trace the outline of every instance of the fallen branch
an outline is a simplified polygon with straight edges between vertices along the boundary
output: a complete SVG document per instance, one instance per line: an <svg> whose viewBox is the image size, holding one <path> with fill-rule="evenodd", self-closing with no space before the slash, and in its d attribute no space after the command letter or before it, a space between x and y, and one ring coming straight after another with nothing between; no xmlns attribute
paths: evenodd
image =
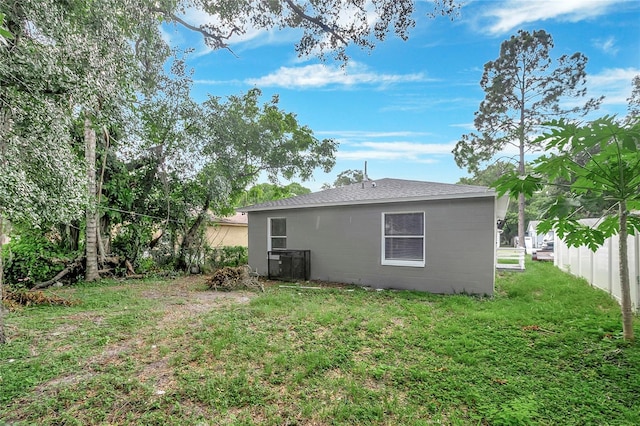
<svg viewBox="0 0 640 426"><path fill-rule="evenodd" d="M51 279L47 281L41 282L34 285L29 291L33 291L49 287L61 279L76 268L80 267L84 261L84 257L79 257L73 261L73 262Z"/></svg>
<svg viewBox="0 0 640 426"><path fill-rule="evenodd" d="M24 290L10 291L6 291L2 299L10 310L15 310L21 306L53 305L64 306L71 306L78 303L77 301L70 300L62 298L54 294L49 295L45 294L41 291L34 291L32 289L28 291Z"/></svg>
<svg viewBox="0 0 640 426"><path fill-rule="evenodd" d="M125 259L125 265L127 270L127 274L130 275L136 275L135 271L131 263L128 259Z"/></svg>
<svg viewBox="0 0 640 426"><path fill-rule="evenodd" d="M213 275L206 283L210 289L224 291L245 290L259 290L264 293L264 288L257 276L248 265L237 267L225 267L217 270Z"/></svg>
<svg viewBox="0 0 640 426"><path fill-rule="evenodd" d="M145 278L145 275L143 274L130 274L132 275L128 275L125 277L124 278L128 280L129 279L141 279Z"/></svg>

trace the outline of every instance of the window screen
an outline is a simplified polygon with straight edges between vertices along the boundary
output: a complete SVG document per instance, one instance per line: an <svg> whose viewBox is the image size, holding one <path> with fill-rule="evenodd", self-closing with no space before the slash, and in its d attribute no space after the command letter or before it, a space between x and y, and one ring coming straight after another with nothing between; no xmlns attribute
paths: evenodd
<svg viewBox="0 0 640 426"><path fill-rule="evenodd" d="M424 233L425 227L424 212L418 212L416 213L387 213L383 214L384 226L382 264L405 266L424 266Z"/></svg>

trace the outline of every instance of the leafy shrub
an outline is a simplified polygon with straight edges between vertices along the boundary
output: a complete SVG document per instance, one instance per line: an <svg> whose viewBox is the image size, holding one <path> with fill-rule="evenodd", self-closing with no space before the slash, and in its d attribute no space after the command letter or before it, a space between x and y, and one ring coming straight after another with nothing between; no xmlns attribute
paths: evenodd
<svg viewBox="0 0 640 426"><path fill-rule="evenodd" d="M153 257L149 256L145 256L138 258L134 266L137 272L142 273L140 274L145 274L153 272L158 269L155 261Z"/></svg>
<svg viewBox="0 0 640 426"><path fill-rule="evenodd" d="M28 230L13 236L11 242L3 246L2 254L3 260L4 278L8 285L14 289L23 288L30 288L38 282L49 280L64 268L66 264L74 258L77 253L62 249L53 239L46 236L39 230Z"/></svg>
<svg viewBox="0 0 640 426"><path fill-rule="evenodd" d="M208 259L208 263L215 269L227 267L236 267L248 264L248 248L243 246L225 246L211 249Z"/></svg>
<svg viewBox="0 0 640 426"><path fill-rule="evenodd" d="M112 252L117 255L125 259L128 259L132 264L137 265L138 258L142 256L148 242L151 238L151 228L132 223L122 226L112 242Z"/></svg>

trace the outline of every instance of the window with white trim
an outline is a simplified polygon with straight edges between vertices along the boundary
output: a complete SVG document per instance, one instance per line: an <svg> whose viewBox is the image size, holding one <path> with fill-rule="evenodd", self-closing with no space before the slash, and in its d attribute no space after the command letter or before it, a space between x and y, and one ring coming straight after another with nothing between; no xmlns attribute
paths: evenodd
<svg viewBox="0 0 640 426"><path fill-rule="evenodd" d="M281 249L286 249L287 245L286 218L268 218L268 249L269 251Z"/></svg>
<svg viewBox="0 0 640 426"><path fill-rule="evenodd" d="M382 216L383 227L382 232L382 265L404 266L425 267L425 216L424 212L410 212L408 213L383 213Z"/></svg>

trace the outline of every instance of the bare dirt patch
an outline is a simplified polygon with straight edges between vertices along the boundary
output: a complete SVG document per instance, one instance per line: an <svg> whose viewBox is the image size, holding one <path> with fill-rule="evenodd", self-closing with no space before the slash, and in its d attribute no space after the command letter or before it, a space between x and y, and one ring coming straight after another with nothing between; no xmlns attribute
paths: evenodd
<svg viewBox="0 0 640 426"><path fill-rule="evenodd" d="M74 385L92 378L107 365L119 365L128 357L134 358L141 366L141 370L135 374L140 382L150 384L159 392L164 392L175 386L175 380L173 376L173 369L169 364L168 356L158 353L158 346L146 344L140 336L151 335L155 329L170 329L172 325L190 319L196 322L199 316L215 309L236 304L248 303L257 293L245 291L220 292L207 289L204 276L187 276L172 281L167 285L159 285L140 292L140 297L161 300L160 318L152 325L140 330L130 338L106 345L101 353L87 359L84 368L78 373L55 378L38 386L36 390L40 394L54 392L58 387ZM72 314L68 319L101 321L101 318L89 313ZM74 324L63 324L54 331L58 336L67 334L75 329Z"/></svg>
<svg viewBox="0 0 640 426"><path fill-rule="evenodd" d="M164 325L172 322L176 322L208 312L216 308L237 303L246 303L257 294L246 291L240 291L224 292L209 290L205 283L207 278L203 276L187 276L171 282L171 285L160 287L142 292L141 296L152 299L163 299L165 308L162 319L159 322Z"/></svg>

